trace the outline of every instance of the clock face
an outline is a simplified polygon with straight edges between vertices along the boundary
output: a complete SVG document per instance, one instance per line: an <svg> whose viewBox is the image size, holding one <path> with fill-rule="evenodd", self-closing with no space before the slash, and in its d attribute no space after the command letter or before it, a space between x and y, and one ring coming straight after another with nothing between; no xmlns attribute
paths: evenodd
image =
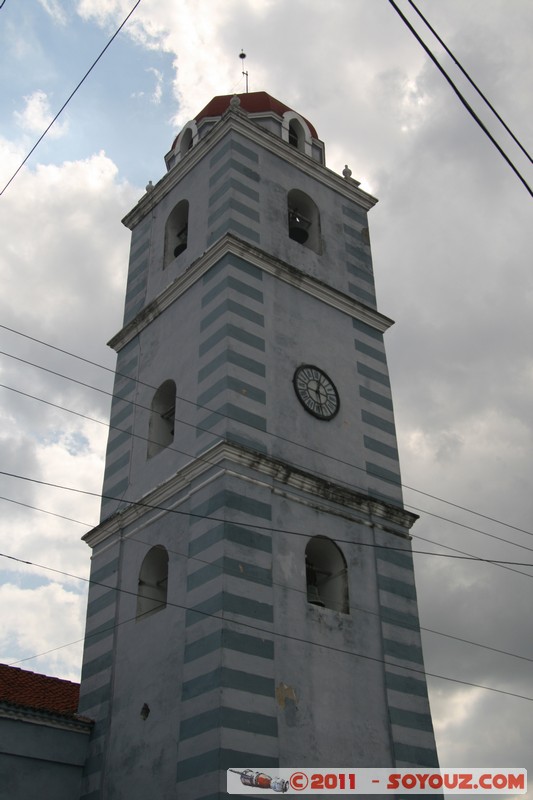
<svg viewBox="0 0 533 800"><path fill-rule="evenodd" d="M333 383L326 373L313 365L301 365L294 373L293 382L297 397L308 412L322 420L331 420L337 413L340 405L338 393Z"/></svg>

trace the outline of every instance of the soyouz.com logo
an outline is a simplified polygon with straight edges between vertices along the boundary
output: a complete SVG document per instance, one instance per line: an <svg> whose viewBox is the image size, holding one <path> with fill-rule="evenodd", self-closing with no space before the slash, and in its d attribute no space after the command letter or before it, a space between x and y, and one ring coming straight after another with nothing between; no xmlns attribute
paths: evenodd
<svg viewBox="0 0 533 800"><path fill-rule="evenodd" d="M449 769L408 768L388 769L346 769L280 768L270 773L251 768L232 768L227 771L227 793L232 794L300 794L326 793L339 794L394 794L398 792L416 794L472 794L479 793L484 796L513 793L517 795L527 793L527 773L525 769L509 768L471 768Z"/></svg>

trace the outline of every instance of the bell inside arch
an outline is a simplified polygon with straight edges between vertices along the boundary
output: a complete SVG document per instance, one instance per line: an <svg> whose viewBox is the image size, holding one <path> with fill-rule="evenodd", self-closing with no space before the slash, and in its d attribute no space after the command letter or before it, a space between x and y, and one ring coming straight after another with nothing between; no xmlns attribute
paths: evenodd
<svg viewBox="0 0 533 800"><path fill-rule="evenodd" d="M311 224L310 221L301 214L295 210L289 210L289 237L300 244L304 244L309 237L309 229Z"/></svg>
<svg viewBox="0 0 533 800"><path fill-rule="evenodd" d="M307 602L321 607L325 607L325 604L321 598L319 591L318 586L314 585L307 585Z"/></svg>
<svg viewBox="0 0 533 800"><path fill-rule="evenodd" d="M307 602L321 607L325 607L325 604L320 595L317 582L317 572L315 567L306 556L306 573L307 595Z"/></svg>
<svg viewBox="0 0 533 800"><path fill-rule="evenodd" d="M174 250L174 256L175 258L183 252L187 247L188 230L188 226L185 226L177 235L177 245Z"/></svg>

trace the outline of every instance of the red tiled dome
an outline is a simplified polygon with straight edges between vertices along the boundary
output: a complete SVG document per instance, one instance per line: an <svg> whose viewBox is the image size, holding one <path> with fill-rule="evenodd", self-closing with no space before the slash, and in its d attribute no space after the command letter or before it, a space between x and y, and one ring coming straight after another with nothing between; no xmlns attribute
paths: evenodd
<svg viewBox="0 0 533 800"><path fill-rule="evenodd" d="M260 92L245 93L237 95L240 101L241 106L246 112L253 113L271 111L282 117L286 111L294 110L264 91ZM206 117L212 117L221 116L228 108L233 95L215 96L195 118L197 122ZM307 120L305 120L313 137L318 138L317 133L313 125Z"/></svg>
<svg viewBox="0 0 533 800"><path fill-rule="evenodd" d="M240 100L241 108L250 113L257 113L270 111L282 117L285 112L293 110L283 103L265 92L253 92L236 95ZM196 123L207 117L220 117L228 109L231 100L235 95L215 96L199 113L195 118ZM307 119L303 118L307 125L313 138L319 138L314 127ZM178 137L176 136L172 145L171 150L175 147Z"/></svg>

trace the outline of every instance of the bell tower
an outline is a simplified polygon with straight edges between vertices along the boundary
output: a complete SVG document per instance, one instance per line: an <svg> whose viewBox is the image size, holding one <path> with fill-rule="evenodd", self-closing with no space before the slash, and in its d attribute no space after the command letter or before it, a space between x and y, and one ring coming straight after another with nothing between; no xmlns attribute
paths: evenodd
<svg viewBox="0 0 533 800"><path fill-rule="evenodd" d="M347 168L341 177L325 167L324 145L310 122L265 92L215 97L178 135L165 159L167 172L124 219L132 238L123 327L109 343L118 352L100 525L84 537L93 551L80 711L95 720L82 797L86 800L152 797L214 800L225 794L227 767L330 767L437 766L437 760L423 665L409 531L416 517L403 508L392 402L383 338L392 321L377 310L367 220L376 199L361 190Z"/></svg>

